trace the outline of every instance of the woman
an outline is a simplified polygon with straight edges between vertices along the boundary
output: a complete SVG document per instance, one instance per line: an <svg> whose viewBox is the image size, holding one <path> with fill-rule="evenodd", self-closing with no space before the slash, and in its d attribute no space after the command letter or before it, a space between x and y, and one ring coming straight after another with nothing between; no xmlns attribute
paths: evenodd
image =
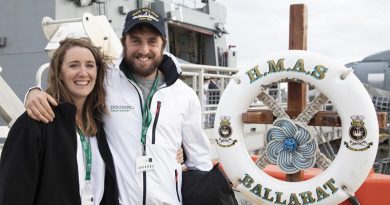
<svg viewBox="0 0 390 205"><path fill-rule="evenodd" d="M54 121L46 124L33 120L25 113L20 116L11 128L3 149L0 164L0 205L6 205L47 205L51 204L62 205L93 205L104 204L113 205L118 204L118 194L112 157L101 124L102 115L106 112L103 84L105 73L105 64L98 48L94 47L88 39L66 39L60 43L60 47L55 52L51 61L48 79L48 92L60 103L54 110L56 117Z"/></svg>

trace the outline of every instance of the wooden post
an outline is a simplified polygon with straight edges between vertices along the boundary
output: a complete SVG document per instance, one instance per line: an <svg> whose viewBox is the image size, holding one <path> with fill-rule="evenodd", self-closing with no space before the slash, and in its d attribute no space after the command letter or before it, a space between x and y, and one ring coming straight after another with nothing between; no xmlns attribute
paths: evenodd
<svg viewBox="0 0 390 205"><path fill-rule="evenodd" d="M291 4L290 7L290 15L289 38L289 50L307 50L307 9L306 5L302 4ZM288 82L288 99L287 110L298 114L303 111L306 106L306 87L307 87L305 83ZM287 174L286 179L291 182L299 181L303 181L303 172L299 171L298 173L292 174ZM296 116L289 116L294 118L298 116Z"/></svg>

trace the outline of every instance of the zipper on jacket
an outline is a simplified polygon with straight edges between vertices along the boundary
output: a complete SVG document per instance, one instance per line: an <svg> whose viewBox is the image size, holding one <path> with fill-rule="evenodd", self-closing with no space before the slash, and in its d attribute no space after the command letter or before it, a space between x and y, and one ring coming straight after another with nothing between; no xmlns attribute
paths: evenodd
<svg viewBox="0 0 390 205"><path fill-rule="evenodd" d="M155 114L155 119L153 124L152 133L152 144L155 144L155 139L156 127L158 122L160 109L161 107L161 101L157 101L157 106Z"/></svg>
<svg viewBox="0 0 390 205"><path fill-rule="evenodd" d="M180 202L179 192L178 181L178 172L176 168L175 170L175 176L176 190L177 197L179 202Z"/></svg>
<svg viewBox="0 0 390 205"><path fill-rule="evenodd" d="M143 171L143 200L142 204L145 205L146 205L146 176L147 178L146 173L146 171ZM133 87L134 87L137 92L139 99L141 111L141 113L143 112L142 99L141 94L138 87L135 85L128 79L128 80ZM145 155L146 152L146 145L142 148L144 149L143 151Z"/></svg>
<svg viewBox="0 0 390 205"><path fill-rule="evenodd" d="M146 177L147 179L146 171L143 171L143 205L146 205ZM143 111L142 100L140 92L138 86L134 85L134 83L128 79L129 83L134 86L137 92L139 98L141 110L141 114ZM158 119L158 115L160 109L161 103L161 101L157 101L158 105L157 103L156 117L157 117L156 119ZM168 86L165 86L158 88L155 93L151 96L151 99L149 103L149 107L150 107L154 94L159 90L167 87ZM153 140L152 144L154 144L154 133L155 127L157 123L156 121L154 122L153 129ZM178 193L178 185L176 181L176 189L179 202L180 202L179 196ZM144 150L146 153L146 146L145 144ZM176 176L177 174L177 170L175 170Z"/></svg>

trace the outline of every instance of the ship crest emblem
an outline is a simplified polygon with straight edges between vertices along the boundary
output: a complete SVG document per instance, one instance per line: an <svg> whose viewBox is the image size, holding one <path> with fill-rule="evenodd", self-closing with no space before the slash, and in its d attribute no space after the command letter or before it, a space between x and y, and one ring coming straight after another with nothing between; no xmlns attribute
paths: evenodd
<svg viewBox="0 0 390 205"><path fill-rule="evenodd" d="M365 127L364 128L364 124L363 119L364 121L364 116L360 115L355 115L351 117L352 120L350 129L349 130L349 136L354 140L359 142L364 140L365 139L367 135L367 131Z"/></svg>
<svg viewBox="0 0 390 205"><path fill-rule="evenodd" d="M367 135L367 130L364 125L364 116L362 115L354 115L352 116L351 117L351 126L349 130L349 135L351 140L348 142L344 142L344 145L349 149L353 151L364 151L370 148L373 143L365 141L365 139Z"/></svg>
<svg viewBox="0 0 390 205"><path fill-rule="evenodd" d="M222 147L230 147L234 145L237 141L238 140L233 140L230 138L232 134L233 131L231 126L230 125L230 117L228 116L221 116L220 121L220 125L218 129L218 133L220 137L217 139L216 140L217 144Z"/></svg>

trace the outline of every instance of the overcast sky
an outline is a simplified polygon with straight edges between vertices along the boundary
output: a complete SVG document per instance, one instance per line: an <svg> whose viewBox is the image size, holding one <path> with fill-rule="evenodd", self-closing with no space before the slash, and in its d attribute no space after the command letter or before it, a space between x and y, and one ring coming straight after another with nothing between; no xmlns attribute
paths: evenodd
<svg viewBox="0 0 390 205"><path fill-rule="evenodd" d="M276 0L272 1L268 0L219 0L218 2L226 6L227 16L226 28L229 33L227 36L227 44L236 45L236 49L238 57L237 64L238 68L251 66L257 63L256 59L270 53L287 50L288 46L289 14L289 8L292 3L303 3L307 5L308 11L308 50L339 59L345 63L362 60L366 56L385 50L390 49L390 0L316 0L306 1Z"/></svg>

